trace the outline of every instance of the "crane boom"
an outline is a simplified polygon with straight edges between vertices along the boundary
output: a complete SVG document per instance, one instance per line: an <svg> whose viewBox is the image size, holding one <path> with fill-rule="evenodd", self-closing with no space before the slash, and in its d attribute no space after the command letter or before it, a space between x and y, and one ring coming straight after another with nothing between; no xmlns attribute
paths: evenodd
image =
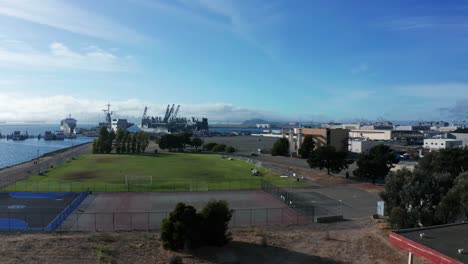
<svg viewBox="0 0 468 264"><path fill-rule="evenodd" d="M170 107L169 103L168 105L165 113L163 120L167 120L168 118Z"/></svg>
<svg viewBox="0 0 468 264"><path fill-rule="evenodd" d="M180 108L180 105L178 105L176 109L172 118L172 119L176 119Z"/></svg>

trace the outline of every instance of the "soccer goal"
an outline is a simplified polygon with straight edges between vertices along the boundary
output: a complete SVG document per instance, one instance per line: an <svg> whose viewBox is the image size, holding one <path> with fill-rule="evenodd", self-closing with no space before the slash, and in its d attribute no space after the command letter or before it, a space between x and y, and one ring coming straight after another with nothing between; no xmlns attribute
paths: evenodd
<svg viewBox="0 0 468 264"><path fill-rule="evenodd" d="M152 185L153 183L153 176L149 175L126 175L124 178L126 186L127 185Z"/></svg>

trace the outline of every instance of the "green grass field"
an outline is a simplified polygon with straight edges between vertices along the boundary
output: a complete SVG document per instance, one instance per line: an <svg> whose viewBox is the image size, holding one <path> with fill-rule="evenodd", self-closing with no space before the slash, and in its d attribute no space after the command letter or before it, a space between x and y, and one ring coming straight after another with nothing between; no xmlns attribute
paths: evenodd
<svg viewBox="0 0 468 264"><path fill-rule="evenodd" d="M283 187L295 187L306 186L306 182L297 182L293 179L280 177L264 168L257 168L260 172L261 176L251 176L250 170L255 165L235 158L231 160L225 159L218 155L203 154L165 153L157 155L146 156L138 155L84 155L72 161L50 170L43 175L33 175L24 180L8 186L2 190L7 191L83 191L88 189L95 191L171 191L249 189L260 189L262 179Z"/></svg>

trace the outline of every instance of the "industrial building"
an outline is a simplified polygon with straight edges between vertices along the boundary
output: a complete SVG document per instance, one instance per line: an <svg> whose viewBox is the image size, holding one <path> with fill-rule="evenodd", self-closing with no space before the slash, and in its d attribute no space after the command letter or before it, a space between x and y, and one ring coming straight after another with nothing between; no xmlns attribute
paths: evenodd
<svg viewBox="0 0 468 264"><path fill-rule="evenodd" d="M300 148L303 141L306 136L312 136L315 142L316 147L327 145L332 146L338 151L348 151L348 146L349 130L345 129L316 128L302 128L298 128L290 129L287 137L286 136L286 130L282 129L282 137L284 138L288 138L289 140L290 151L291 155L294 153L296 154Z"/></svg>
<svg viewBox="0 0 468 264"><path fill-rule="evenodd" d="M129 124L127 120L128 119L112 119L111 124L111 129L115 132L116 132L120 129L124 130L122 131L127 131Z"/></svg>
<svg viewBox="0 0 468 264"><path fill-rule="evenodd" d="M430 150L430 151L435 150L453 148L457 147L461 147L464 145L463 144L462 140L459 140L447 138L435 138L431 139L424 139L423 147Z"/></svg>
<svg viewBox="0 0 468 264"><path fill-rule="evenodd" d="M350 138L355 138L373 140L377 140L388 141L392 139L392 131L390 130L374 130L371 129L367 130L352 130L348 133Z"/></svg>
<svg viewBox="0 0 468 264"><path fill-rule="evenodd" d="M369 140L351 139L353 140L349 140L349 147L348 149L350 152L362 154L360 153L368 153L369 150L375 146L376 146L383 143L376 141Z"/></svg>
<svg viewBox="0 0 468 264"><path fill-rule="evenodd" d="M468 146L468 130L467 128L461 129L460 128L450 133L448 137L458 140L461 140L463 144L463 146Z"/></svg>
<svg viewBox="0 0 468 264"><path fill-rule="evenodd" d="M427 260L432 263L448 263L457 264L468 263L467 244L466 234L468 233L468 223L460 223L456 224L451 224L427 227L406 229L403 230L391 231L389 237L389 242L398 247L409 252L408 259L408 263L413 263L413 255L419 256Z"/></svg>

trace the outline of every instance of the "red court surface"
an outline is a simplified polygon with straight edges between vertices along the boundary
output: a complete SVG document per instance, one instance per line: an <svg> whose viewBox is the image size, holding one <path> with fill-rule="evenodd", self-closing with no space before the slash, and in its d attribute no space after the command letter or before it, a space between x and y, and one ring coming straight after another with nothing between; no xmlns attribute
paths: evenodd
<svg viewBox="0 0 468 264"><path fill-rule="evenodd" d="M68 218L67 222L62 225L61 230L136 230L159 229L163 220L175 206L179 202L183 202L200 210L210 199L226 200L234 211L230 224L232 226L276 224L287 224L306 223L314 221L310 218L302 216L274 197L260 190L245 190L241 191L215 191L193 192L154 192L98 193L89 196L77 210Z"/></svg>

